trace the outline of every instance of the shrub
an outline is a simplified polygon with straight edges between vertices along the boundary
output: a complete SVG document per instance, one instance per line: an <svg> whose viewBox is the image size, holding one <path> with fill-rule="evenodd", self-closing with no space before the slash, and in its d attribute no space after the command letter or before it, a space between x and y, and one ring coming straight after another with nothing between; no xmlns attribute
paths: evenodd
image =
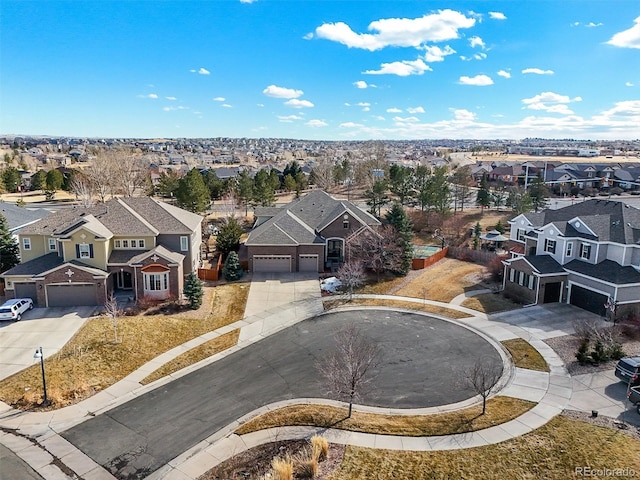
<svg viewBox="0 0 640 480"><path fill-rule="evenodd" d="M184 294L188 301L191 309L196 310L201 306L204 293L202 283L194 272L191 272L187 277L184 286Z"/></svg>
<svg viewBox="0 0 640 480"><path fill-rule="evenodd" d="M305 479L310 478L314 478L318 471L318 460L314 456L311 449L307 447L301 450L294 456L293 460L295 467L294 469L295 473L295 478Z"/></svg>
<svg viewBox="0 0 640 480"><path fill-rule="evenodd" d="M580 364L584 364L588 363L591 359L588 353L589 346L589 342L588 338L582 337L576 354L576 358Z"/></svg>
<svg viewBox="0 0 640 480"><path fill-rule="evenodd" d="M232 251L229 254L225 262L222 272L226 280L230 281L234 281L239 279L243 276L243 271L237 253Z"/></svg>
<svg viewBox="0 0 640 480"><path fill-rule="evenodd" d="M611 346L608 353L611 359L618 360L626 356L626 354L621 344L617 342L614 342Z"/></svg>
<svg viewBox="0 0 640 480"><path fill-rule="evenodd" d="M609 360L608 354L601 341L597 340L595 343L594 349L591 353L591 358L594 364L598 364L601 362L605 362Z"/></svg>
<svg viewBox="0 0 640 480"><path fill-rule="evenodd" d="M497 282L502 280L503 275L504 271L504 266L500 257L496 257L490 261L487 265L487 269L491 277L491 279Z"/></svg>
<svg viewBox="0 0 640 480"><path fill-rule="evenodd" d="M319 435L315 435L310 439L313 455L313 457L320 462L324 461L328 457L329 444L326 438Z"/></svg>
<svg viewBox="0 0 640 480"><path fill-rule="evenodd" d="M293 480L293 463L291 458L287 456L288 457L283 458L277 457L272 460L272 473L271 478L274 480Z"/></svg>

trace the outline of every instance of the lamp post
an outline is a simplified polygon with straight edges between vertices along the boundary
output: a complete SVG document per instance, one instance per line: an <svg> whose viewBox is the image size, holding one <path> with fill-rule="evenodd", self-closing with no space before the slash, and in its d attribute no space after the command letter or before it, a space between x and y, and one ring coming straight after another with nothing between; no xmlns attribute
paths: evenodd
<svg viewBox="0 0 640 480"><path fill-rule="evenodd" d="M44 362L44 358L42 350L42 346L36 349L34 356L35 359L40 359L42 375L43 386L44 394L44 398L42 404L43 408L49 405L49 401L47 395L46 382Z"/></svg>

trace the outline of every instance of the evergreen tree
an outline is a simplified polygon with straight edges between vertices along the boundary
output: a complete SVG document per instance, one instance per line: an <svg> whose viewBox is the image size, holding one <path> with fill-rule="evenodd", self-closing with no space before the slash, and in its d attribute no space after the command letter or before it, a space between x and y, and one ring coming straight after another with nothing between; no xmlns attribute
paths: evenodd
<svg viewBox="0 0 640 480"><path fill-rule="evenodd" d="M390 167L389 174L389 188L391 192L397 196L400 203L402 206L410 198L414 185L414 180L413 169L395 164Z"/></svg>
<svg viewBox="0 0 640 480"><path fill-rule="evenodd" d="M484 174L480 183L479 190L477 191L476 204L481 206L481 212L483 213L485 207L489 207L491 204L492 198L491 194L486 177Z"/></svg>
<svg viewBox="0 0 640 480"><path fill-rule="evenodd" d="M31 187L30 187L32 191L39 190L44 190L46 182L46 172L43 170L39 170L31 177Z"/></svg>
<svg viewBox="0 0 640 480"><path fill-rule="evenodd" d="M225 262L222 272L226 280L230 281L234 281L239 279L243 276L243 271L240 263L239 258L236 252L232 251L229 254Z"/></svg>
<svg viewBox="0 0 640 480"><path fill-rule="evenodd" d="M231 252L239 250L240 238L243 233L243 229L235 218L230 217L224 225L222 225L216 238L216 248L225 257Z"/></svg>
<svg viewBox="0 0 640 480"><path fill-rule="evenodd" d="M533 209L533 203L531 198L528 192L526 192L519 188L513 188L509 193L506 203L512 210L516 214L528 212Z"/></svg>
<svg viewBox="0 0 640 480"><path fill-rule="evenodd" d="M211 200L220 199L225 192L226 186L225 182L219 178L214 170L208 169L203 175L203 179L209 191Z"/></svg>
<svg viewBox="0 0 640 480"><path fill-rule="evenodd" d="M2 181L4 184L6 191L13 193L17 192L18 188L21 184L21 175L19 171L14 167L6 167L2 172Z"/></svg>
<svg viewBox="0 0 640 480"><path fill-rule="evenodd" d="M381 209L384 205L388 204L390 199L386 194L387 188L387 183L383 180L376 180L371 188L365 191L364 195L367 200L366 203L369 207L369 212L379 218L381 214Z"/></svg>
<svg viewBox="0 0 640 480"><path fill-rule="evenodd" d="M387 213L385 218L398 234L399 245L402 251L400 264L396 272L403 277L408 273L411 268L413 253L413 248L412 241L413 237L412 224L404 208L399 203L395 203Z"/></svg>
<svg viewBox="0 0 640 480"><path fill-rule="evenodd" d="M417 199L423 212L429 205L429 181L431 174L431 170L427 167L422 165L416 166L415 175L415 190L417 195Z"/></svg>
<svg viewBox="0 0 640 480"><path fill-rule="evenodd" d="M0 213L0 274L20 263L19 256L19 248L15 239L9 230L5 216Z"/></svg>
<svg viewBox="0 0 640 480"><path fill-rule="evenodd" d="M246 170L242 170L239 174L236 179L235 189L236 195L239 200L245 207L245 218L248 213L248 204L253 198L254 186L254 182Z"/></svg>
<svg viewBox="0 0 640 480"><path fill-rule="evenodd" d="M210 201L210 194L199 171L195 167L182 178L178 181L178 188L176 192L177 204L180 207L195 213L204 211L208 208Z"/></svg>
<svg viewBox="0 0 640 480"><path fill-rule="evenodd" d="M435 167L431 176L428 182L428 188L430 201L430 205L438 214L445 214L450 210L451 196L451 189L448 183L447 176L447 171L446 167Z"/></svg>
<svg viewBox="0 0 640 480"><path fill-rule="evenodd" d="M159 178L157 186L157 191L161 196L166 197L172 197L176 195L179 185L179 181L180 179L176 171L172 170L162 172Z"/></svg>
<svg viewBox="0 0 640 480"><path fill-rule="evenodd" d="M549 196L549 192L540 174L538 174L531 184L528 191L531 199L533 208L536 212L546 206Z"/></svg>
<svg viewBox="0 0 640 480"><path fill-rule="evenodd" d="M61 189L63 185L64 181L64 177L62 173L57 169L53 169L46 173L45 183L46 189L49 190L56 191Z"/></svg>
<svg viewBox="0 0 640 480"><path fill-rule="evenodd" d="M183 293L189 302L190 308L194 310L198 309L201 306L204 293L202 283L194 272L191 272L187 277L186 281L185 281Z"/></svg>
<svg viewBox="0 0 640 480"><path fill-rule="evenodd" d="M275 188L280 185L276 174L275 178L278 184L274 186L273 176L265 170L263 169L257 172L254 178L253 201L254 205L261 206L271 206L275 205Z"/></svg>

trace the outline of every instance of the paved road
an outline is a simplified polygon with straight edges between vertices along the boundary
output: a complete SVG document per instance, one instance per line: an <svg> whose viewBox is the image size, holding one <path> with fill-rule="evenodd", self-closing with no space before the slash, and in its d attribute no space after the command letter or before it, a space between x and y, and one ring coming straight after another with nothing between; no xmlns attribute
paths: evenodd
<svg viewBox="0 0 640 480"><path fill-rule="evenodd" d="M6 447L0 444L0 478L8 480L10 479L21 480L42 480L42 477L31 467L14 453Z"/></svg>
<svg viewBox="0 0 640 480"><path fill-rule="evenodd" d="M466 329L451 323L415 314L380 310L366 310L334 313L306 320L223 359L83 423L61 434L68 440L120 478L143 478L232 421L262 405L290 398L324 396L315 371L315 360L334 349L333 332L346 322L353 321L370 337L381 345L383 352L383 363L376 378L376 389L361 403L394 408L428 407L457 402L472 397L474 392L461 386L455 381L461 368L484 356L500 361L499 353L488 342Z"/></svg>

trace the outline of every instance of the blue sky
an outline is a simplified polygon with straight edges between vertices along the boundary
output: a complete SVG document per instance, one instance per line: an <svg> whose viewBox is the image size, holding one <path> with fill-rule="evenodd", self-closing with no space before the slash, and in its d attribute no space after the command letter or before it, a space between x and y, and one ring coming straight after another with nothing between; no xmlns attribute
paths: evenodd
<svg viewBox="0 0 640 480"><path fill-rule="evenodd" d="M433 1L297 1L291 0L111 1L93 0L55 1L3 0L0 21L0 133L119 137L277 137L315 139L527 138L640 139L640 4L637 0Z"/></svg>

